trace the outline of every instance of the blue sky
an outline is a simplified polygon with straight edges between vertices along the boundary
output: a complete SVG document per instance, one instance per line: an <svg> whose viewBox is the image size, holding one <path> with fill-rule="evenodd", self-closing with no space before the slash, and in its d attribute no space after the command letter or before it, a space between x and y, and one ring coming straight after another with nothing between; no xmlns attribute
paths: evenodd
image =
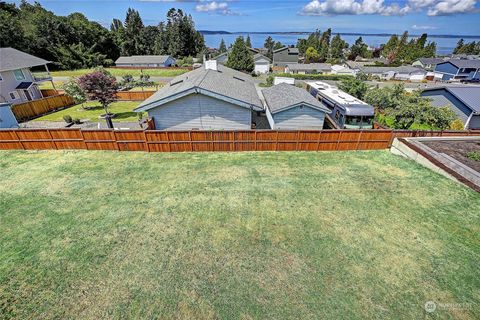
<svg viewBox="0 0 480 320"><path fill-rule="evenodd" d="M73 12L81 12L91 19L108 26L113 18L124 19L126 10L131 7L139 11L145 24L156 25L160 20L164 20L167 10L172 7L181 8L193 16L197 29L208 30L243 31L312 31L318 28L322 30L331 27L336 32L397 33L407 30L416 34L424 32L435 34L480 35L480 0L309 0L270 0L266 1L246 0L226 0L222 1L194 0L135 0L131 1L95 0L52 0L38 0L44 7L60 15L66 15Z"/></svg>

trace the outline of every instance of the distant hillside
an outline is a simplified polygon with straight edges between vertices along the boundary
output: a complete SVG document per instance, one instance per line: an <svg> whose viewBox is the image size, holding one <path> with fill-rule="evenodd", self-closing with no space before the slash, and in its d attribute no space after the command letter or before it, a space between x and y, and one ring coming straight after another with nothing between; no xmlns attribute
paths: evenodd
<svg viewBox="0 0 480 320"><path fill-rule="evenodd" d="M219 31L203 30L199 30L200 33L209 35L214 34L232 34L231 32L223 31Z"/></svg>

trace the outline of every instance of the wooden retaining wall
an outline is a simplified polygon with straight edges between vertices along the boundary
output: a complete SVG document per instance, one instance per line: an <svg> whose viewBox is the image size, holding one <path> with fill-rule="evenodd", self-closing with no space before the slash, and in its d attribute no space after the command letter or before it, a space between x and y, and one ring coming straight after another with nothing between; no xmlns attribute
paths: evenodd
<svg viewBox="0 0 480 320"><path fill-rule="evenodd" d="M0 149L42 150L47 149L73 149L158 152L191 152L214 151L324 151L347 150L375 150L389 148L395 137L480 135L480 130L474 131L445 131L441 132L421 131L359 130L286 131L266 130L226 131L183 131L127 130L123 131L113 130L48 129L16 129L12 130L0 130Z"/></svg>

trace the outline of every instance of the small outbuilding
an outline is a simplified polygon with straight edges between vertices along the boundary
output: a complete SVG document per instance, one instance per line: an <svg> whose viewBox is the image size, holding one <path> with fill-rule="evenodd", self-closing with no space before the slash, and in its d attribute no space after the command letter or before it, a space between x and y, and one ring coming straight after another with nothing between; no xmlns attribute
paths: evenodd
<svg viewBox="0 0 480 320"><path fill-rule="evenodd" d="M272 129L301 130L321 130L324 126L325 115L332 112L305 90L301 88L284 83L282 83L263 90L262 92L266 105L266 115Z"/></svg>
<svg viewBox="0 0 480 320"><path fill-rule="evenodd" d="M169 55L136 55L134 56L123 56L118 58L114 64L118 67L138 67L138 68L142 67L146 68L169 67L175 65L175 59Z"/></svg>

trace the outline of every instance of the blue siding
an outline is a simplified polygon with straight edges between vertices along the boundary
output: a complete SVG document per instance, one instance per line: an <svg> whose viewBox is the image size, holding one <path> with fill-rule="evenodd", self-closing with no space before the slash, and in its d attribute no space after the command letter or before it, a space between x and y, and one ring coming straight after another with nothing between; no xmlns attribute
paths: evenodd
<svg viewBox="0 0 480 320"><path fill-rule="evenodd" d="M444 62L446 63L437 64L436 68L435 69L436 72L454 74L454 75L458 72L458 68L448 62Z"/></svg>
<svg viewBox="0 0 480 320"><path fill-rule="evenodd" d="M194 129L205 130L246 130L251 129L251 110L247 108L242 107L220 100L200 94L193 94L180 98L148 111L149 116L154 118L156 129L161 130L190 130Z"/></svg>
<svg viewBox="0 0 480 320"><path fill-rule="evenodd" d="M275 129L279 129L298 130L302 129L307 130L318 130L323 129L325 114L325 112L306 106L298 106L293 108L273 114L273 118L275 125Z"/></svg>

